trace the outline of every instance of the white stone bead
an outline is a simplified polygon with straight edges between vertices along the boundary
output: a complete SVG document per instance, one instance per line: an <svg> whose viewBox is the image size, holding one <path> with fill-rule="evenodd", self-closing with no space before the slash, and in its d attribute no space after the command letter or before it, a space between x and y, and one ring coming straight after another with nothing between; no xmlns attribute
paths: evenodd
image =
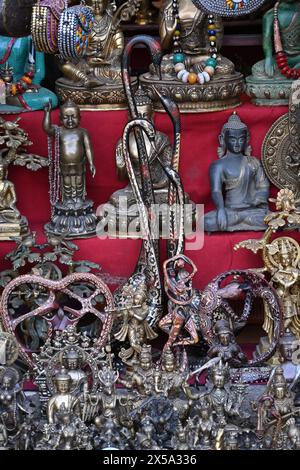
<svg viewBox="0 0 300 470"><path fill-rule="evenodd" d="M205 71L202 72L202 73L204 77L205 82L209 82L211 79L210 75Z"/></svg>
<svg viewBox="0 0 300 470"><path fill-rule="evenodd" d="M207 72L210 76L211 78L214 75L215 71L214 67L210 66L205 66L204 71L205 72Z"/></svg>
<svg viewBox="0 0 300 470"><path fill-rule="evenodd" d="M186 83L188 82L189 72L187 72L186 69L183 75L181 80L185 83Z"/></svg>
<svg viewBox="0 0 300 470"><path fill-rule="evenodd" d="M180 81L181 80L186 71L185 69L181 70L177 73L177 77Z"/></svg>
<svg viewBox="0 0 300 470"><path fill-rule="evenodd" d="M180 71L185 69L185 65L182 63L178 63L176 64L175 64L174 68L176 73L178 73Z"/></svg>
<svg viewBox="0 0 300 470"><path fill-rule="evenodd" d="M203 85L205 83L205 79L204 78L203 73L198 73L198 80L201 85Z"/></svg>

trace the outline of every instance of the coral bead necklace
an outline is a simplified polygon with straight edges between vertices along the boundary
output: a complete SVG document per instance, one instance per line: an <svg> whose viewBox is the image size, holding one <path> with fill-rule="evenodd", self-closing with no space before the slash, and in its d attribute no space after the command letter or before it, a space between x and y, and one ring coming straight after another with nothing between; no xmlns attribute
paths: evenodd
<svg viewBox="0 0 300 470"><path fill-rule="evenodd" d="M277 65L281 73L290 79L295 79L300 78L300 69L292 68L288 65L287 54L283 51L283 47L281 38L279 21L278 16L278 10L280 2L278 1L274 7L274 43L276 58Z"/></svg>

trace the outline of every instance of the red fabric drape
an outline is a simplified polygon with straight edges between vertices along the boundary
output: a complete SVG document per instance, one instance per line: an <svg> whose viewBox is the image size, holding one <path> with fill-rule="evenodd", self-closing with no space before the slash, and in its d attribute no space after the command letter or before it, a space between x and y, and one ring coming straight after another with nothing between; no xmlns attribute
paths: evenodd
<svg viewBox="0 0 300 470"><path fill-rule="evenodd" d="M213 209L208 178L209 165L217 158L218 137L221 128L232 112L228 111L211 113L182 115L182 138L180 171L186 190L194 202L204 204L206 211ZM117 181L115 162L115 149L117 141L121 137L123 128L127 121L127 111L102 111L97 112L82 112L81 126L89 130L93 144L97 171L96 178L92 179L87 169L87 183L88 197L94 201L96 206L107 201L112 193L126 184ZM187 251L187 255L193 259L199 268L195 283L197 288L202 288L214 277L221 272L235 268L248 268L262 265L259 257L244 250L233 252L233 244L250 237L261 237L261 233L242 232L233 234L219 233L205 236L203 249ZM43 240L42 231L43 225L49 220L50 214L48 176L47 168L34 173L23 168L11 167L9 171L9 179L15 183L18 197L18 208L28 219L32 230L37 230L39 234L39 241ZM76 255L76 259L88 259L101 264L104 271L116 276L127 276L132 273L138 256L140 240L108 240L88 239L75 241L81 249ZM243 105L236 109L242 120L248 124L251 134L251 143L254 155L260 157L262 142L267 132L275 120L287 111L287 107L256 107L245 98ZM43 111L22 113L20 124L28 133L33 144L30 148L31 152L47 157L47 138L42 129ZM167 115L158 112L155 119L158 129L172 136L172 127ZM0 242L1 270L8 266L2 257L13 248L14 244L9 242ZM53 114L53 121L58 123L59 113L57 109Z"/></svg>

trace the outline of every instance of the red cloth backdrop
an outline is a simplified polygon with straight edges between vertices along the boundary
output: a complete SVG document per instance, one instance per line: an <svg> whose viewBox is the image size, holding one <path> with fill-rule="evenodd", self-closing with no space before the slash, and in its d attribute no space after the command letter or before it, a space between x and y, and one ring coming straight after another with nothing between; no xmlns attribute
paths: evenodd
<svg viewBox="0 0 300 470"><path fill-rule="evenodd" d="M181 118L182 122L182 138L180 171L186 190L194 202L204 204L206 212L213 209L208 178L209 166L217 157L218 138L221 128L233 111L229 110L220 112L199 114L183 114ZM127 121L127 111L98 111L96 112L82 112L81 126L89 130L94 148L97 171L96 178L92 179L87 169L88 178L87 183L88 197L94 201L96 206L107 201L112 193L126 184L119 182L116 175L115 156L115 146ZM219 233L205 236L203 249L187 251L187 255L195 261L198 267L198 271L195 283L196 287L202 288L219 273L230 269L256 267L261 265L260 257L244 250L233 251L234 244L249 237L261 237L261 233L242 232L233 234ZM39 242L43 242L42 227L50 218L48 174L47 168L34 172L18 167L11 167L9 171L9 179L15 183L18 197L18 208L28 219L32 230L37 230L39 234ZM116 239L102 240L95 238L75 241L81 249L76 255L76 259L88 259L102 265L103 271L113 275L126 277L132 273L138 256L141 241ZM247 123L251 132L251 143L254 155L260 157L261 147L264 137L274 121L287 111L287 107L256 107L247 100L236 110L242 120ZM47 157L47 138L42 129L43 112L36 111L22 114L20 124L28 133L33 143L29 151ZM158 129L172 136L172 127L167 115L158 113L156 117L156 125ZM9 266L4 261L4 255L13 248L14 244L9 242L0 242L1 270ZM53 112L53 120L58 124L59 114L57 110ZM12 115L9 119L16 118Z"/></svg>

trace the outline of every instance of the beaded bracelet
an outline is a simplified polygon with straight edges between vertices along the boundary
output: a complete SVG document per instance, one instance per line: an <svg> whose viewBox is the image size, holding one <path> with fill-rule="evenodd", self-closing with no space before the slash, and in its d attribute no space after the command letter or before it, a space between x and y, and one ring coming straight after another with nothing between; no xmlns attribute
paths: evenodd
<svg viewBox="0 0 300 470"><path fill-rule="evenodd" d="M93 25L94 18L90 8L83 5L79 5L65 9L60 18L58 32L58 47L61 57L65 59L80 59L85 53L88 46L89 40Z"/></svg>

